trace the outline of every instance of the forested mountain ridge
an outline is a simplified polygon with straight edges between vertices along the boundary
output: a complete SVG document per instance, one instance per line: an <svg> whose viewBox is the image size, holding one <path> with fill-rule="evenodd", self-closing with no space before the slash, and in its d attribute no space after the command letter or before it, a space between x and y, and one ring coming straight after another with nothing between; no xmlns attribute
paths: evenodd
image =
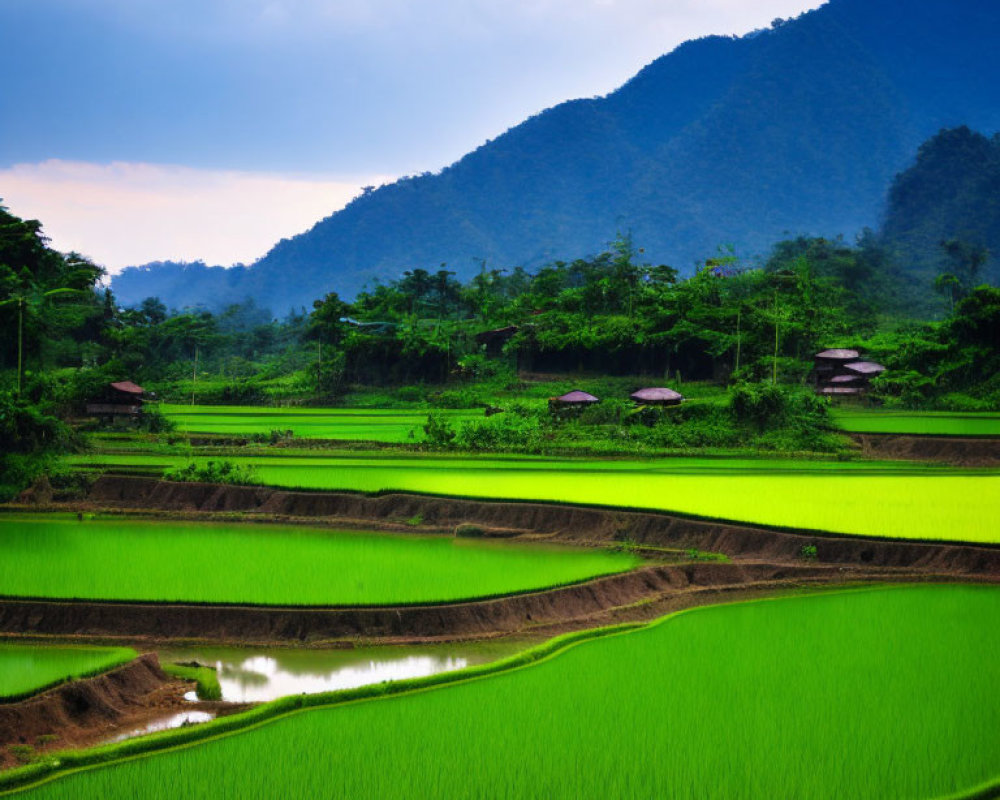
<svg viewBox="0 0 1000 800"><path fill-rule="evenodd" d="M990 138L964 126L951 130L944 130L921 146L915 163L896 177L889 194L881 241L898 264L905 265L909 276L919 286L929 288L941 273L951 273L969 288L984 279L995 281L1000 271L1000 133ZM970 259L981 261L969 275Z"/></svg>
<svg viewBox="0 0 1000 800"><path fill-rule="evenodd" d="M600 252L618 231L630 230L649 260L668 263L686 272L724 241L744 252L760 252L787 233L852 236L863 227L877 225L891 178L909 164L919 144L942 128L965 124L985 130L1000 130L1000 58L991 37L1000 20L1000 5L992 0L833 0L825 6L767 30L738 39L715 37L689 42L651 64L607 97L567 102L532 117L439 173L406 178L364 194L302 235L281 242L236 280L219 272L212 293L177 271L172 279L158 271L157 291L169 305L223 303L249 297L280 312L333 290L349 298L374 278L392 278L409 268L437 269L442 264L466 278L485 260L491 267L528 266ZM114 281L115 292L128 303L146 297L151 275L129 271Z"/></svg>

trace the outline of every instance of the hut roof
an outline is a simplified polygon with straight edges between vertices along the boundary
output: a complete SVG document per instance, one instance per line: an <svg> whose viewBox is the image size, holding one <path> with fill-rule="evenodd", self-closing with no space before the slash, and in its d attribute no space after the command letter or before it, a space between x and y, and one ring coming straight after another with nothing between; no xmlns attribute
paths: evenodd
<svg viewBox="0 0 1000 800"><path fill-rule="evenodd" d="M870 376L879 374L887 370L884 366L874 362L860 361L845 364L844 368L859 375Z"/></svg>
<svg viewBox="0 0 1000 800"><path fill-rule="evenodd" d="M511 325L502 328L484 331L477 333L475 337L477 343L482 344L498 340L505 341L511 338L519 331L519 327L515 325Z"/></svg>
<svg viewBox="0 0 1000 800"><path fill-rule="evenodd" d="M818 392L823 395L855 395L860 394L862 390L861 387L851 386L824 386Z"/></svg>
<svg viewBox="0 0 1000 800"><path fill-rule="evenodd" d="M828 349L816 354L815 358L820 359L838 361L850 361L858 359L860 355L858 351L849 349Z"/></svg>
<svg viewBox="0 0 1000 800"><path fill-rule="evenodd" d="M557 398L557 402L565 404L590 404L599 402L598 398L586 392L579 390L573 390Z"/></svg>
<svg viewBox="0 0 1000 800"><path fill-rule="evenodd" d="M862 376L857 374L844 374L840 375L837 375L829 379L827 383L834 384L847 384L859 382L862 378Z"/></svg>
<svg viewBox="0 0 1000 800"><path fill-rule="evenodd" d="M635 401L642 403L665 403L680 402L684 400L683 395L671 389L663 387L642 388L629 396Z"/></svg>
<svg viewBox="0 0 1000 800"><path fill-rule="evenodd" d="M131 381L121 381L119 382L113 382L109 385L117 391L128 394L139 395L144 394L145 389Z"/></svg>

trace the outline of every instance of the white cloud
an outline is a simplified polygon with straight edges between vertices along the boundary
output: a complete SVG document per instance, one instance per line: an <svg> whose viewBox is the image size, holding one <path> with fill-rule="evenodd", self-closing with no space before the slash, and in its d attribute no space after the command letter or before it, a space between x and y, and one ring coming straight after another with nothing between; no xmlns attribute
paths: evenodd
<svg viewBox="0 0 1000 800"><path fill-rule="evenodd" d="M211 264L248 263L263 255L277 240L299 233L345 205L365 185L391 180L386 176L352 176L339 179L249 172L202 170L179 166L138 163L101 164L56 160L34 164L20 164L0 170L0 197L11 212L21 217L39 219L56 250L82 252L113 273L128 265L158 260L203 260Z"/></svg>

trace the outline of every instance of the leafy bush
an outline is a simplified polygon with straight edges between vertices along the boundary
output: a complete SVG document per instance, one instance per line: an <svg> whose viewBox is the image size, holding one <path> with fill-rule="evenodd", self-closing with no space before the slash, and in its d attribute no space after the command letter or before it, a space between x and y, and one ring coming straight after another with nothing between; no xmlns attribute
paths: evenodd
<svg viewBox="0 0 1000 800"><path fill-rule="evenodd" d="M253 467L240 465L225 461L209 461L202 465L192 462L183 467L164 473L164 480L182 482L198 482L237 485L259 485L260 481Z"/></svg>
<svg viewBox="0 0 1000 800"><path fill-rule="evenodd" d="M436 447L451 447L457 435L443 415L436 413L430 413L423 427L423 429L428 443Z"/></svg>

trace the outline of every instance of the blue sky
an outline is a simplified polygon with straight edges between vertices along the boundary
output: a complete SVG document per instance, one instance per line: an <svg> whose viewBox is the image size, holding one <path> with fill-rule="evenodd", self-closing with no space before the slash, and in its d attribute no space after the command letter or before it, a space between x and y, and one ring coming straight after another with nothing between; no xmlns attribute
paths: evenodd
<svg viewBox="0 0 1000 800"><path fill-rule="evenodd" d="M129 263L170 258L230 263L258 258L279 238L297 233L344 205L363 185L443 167L530 115L569 98L605 94L682 41L711 33L740 34L821 4L819 0L357 0L1 0L0 48L11 77L0 89L0 195L15 214L41 218L56 247L83 251L114 271Z"/></svg>

